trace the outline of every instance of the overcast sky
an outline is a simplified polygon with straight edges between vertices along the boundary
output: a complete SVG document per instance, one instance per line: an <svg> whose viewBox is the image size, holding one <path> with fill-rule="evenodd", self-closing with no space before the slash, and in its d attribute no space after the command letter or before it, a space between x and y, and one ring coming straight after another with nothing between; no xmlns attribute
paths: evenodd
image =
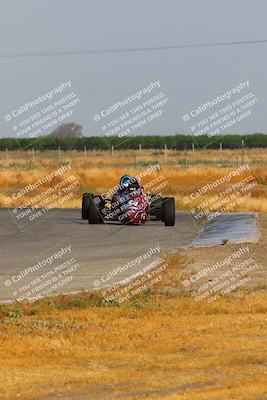
<svg viewBox="0 0 267 400"><path fill-rule="evenodd" d="M267 132L266 120L267 104L267 43L229 46L221 46L150 51L50 56L34 56L34 54L92 50L127 49L204 43L250 41L267 39L267 2L263 0L204 0L200 1L118 0L109 1L67 0L23 0L0 1L1 6L0 21L0 34L1 38L0 55L1 75L0 107L2 116L11 108L21 104L66 79L70 79L80 95L83 105L83 111L71 119L84 126L84 134L94 135L97 126L92 119L92 114L128 94L135 92L151 81L160 80L169 99L168 109L164 118L160 118L145 129L143 133L168 134L189 132L181 117L184 112L236 85L241 80L248 79L259 101L259 106L251 116L231 130L240 133ZM11 136L2 118L0 127L2 132L0 136ZM29 57L6 57L10 55L19 55L31 53Z"/></svg>

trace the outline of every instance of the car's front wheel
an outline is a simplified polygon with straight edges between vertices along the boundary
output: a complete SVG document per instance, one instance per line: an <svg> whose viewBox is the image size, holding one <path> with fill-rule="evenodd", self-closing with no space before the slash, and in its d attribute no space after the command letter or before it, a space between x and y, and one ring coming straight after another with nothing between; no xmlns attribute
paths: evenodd
<svg viewBox="0 0 267 400"><path fill-rule="evenodd" d="M174 226L175 224L175 199L172 197L165 197L162 205L163 207L163 213L165 226Z"/></svg>

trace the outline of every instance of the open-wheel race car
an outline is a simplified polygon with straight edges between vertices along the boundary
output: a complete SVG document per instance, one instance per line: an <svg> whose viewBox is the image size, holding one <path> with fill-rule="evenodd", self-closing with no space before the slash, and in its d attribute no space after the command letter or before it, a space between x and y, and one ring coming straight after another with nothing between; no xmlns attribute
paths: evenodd
<svg viewBox="0 0 267 400"><path fill-rule="evenodd" d="M102 195L95 195L91 193L84 193L82 200L82 218L88 220L89 224L113 223L128 224L133 224L135 225L147 223L151 219L164 222L165 226L175 226L175 199L172 197L162 197L156 194L145 194L139 178L124 175L121 179L118 187L110 199Z"/></svg>

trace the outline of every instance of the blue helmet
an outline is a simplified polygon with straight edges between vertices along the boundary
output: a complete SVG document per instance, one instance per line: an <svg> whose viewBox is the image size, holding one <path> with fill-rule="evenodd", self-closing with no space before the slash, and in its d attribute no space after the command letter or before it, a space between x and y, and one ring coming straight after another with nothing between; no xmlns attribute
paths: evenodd
<svg viewBox="0 0 267 400"><path fill-rule="evenodd" d="M131 177L129 175L125 175L121 177L120 181L120 185L119 185L121 189L125 189L126 188L130 185L131 181Z"/></svg>

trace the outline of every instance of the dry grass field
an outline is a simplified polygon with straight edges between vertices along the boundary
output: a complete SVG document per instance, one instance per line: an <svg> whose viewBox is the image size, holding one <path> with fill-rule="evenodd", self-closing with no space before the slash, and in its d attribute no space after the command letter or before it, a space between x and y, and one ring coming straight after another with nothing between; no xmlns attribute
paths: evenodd
<svg viewBox="0 0 267 400"><path fill-rule="evenodd" d="M154 294L143 296L131 304L119 307L102 305L96 299L81 295L74 299L64 298L47 300L35 305L15 307L6 307L1 309L0 329L1 343L0 347L1 365L0 384L1 400L28 399L53 400L57 398L68 400L97 399L158 399L175 400L179 399L202 400L253 400L264 399L266 394L267 352L265 328L267 329L267 292L259 291L255 293L240 293L208 305L195 302L189 297Z"/></svg>
<svg viewBox="0 0 267 400"><path fill-rule="evenodd" d="M79 188L73 192L72 197L61 203L60 207L80 207L82 192L104 193L118 184L120 176L126 173L131 175L142 174L151 165L160 164L160 170L154 172L143 179L145 187L158 177L165 183L160 192L164 195L170 195L175 196L178 209L189 209L200 206L204 202L209 202L217 194L226 190L230 186L250 176L255 179L256 185L250 190L250 195L246 200L233 206L230 211L267 211L267 151L262 149L251 149L244 153L225 149L221 160L221 153L217 150L188 151L185 158L185 152L168 150L166 154L162 151L151 150L137 151L115 151L113 155L107 151L94 151L84 154L80 152L57 152L53 151L37 152L33 156L31 152L20 152L0 153L0 168L1 172L0 181L1 192L0 197L0 206L7 206L5 198L16 191L50 174L66 162L71 163L71 170L36 189L13 202L10 206L17 206L31 203L31 198L36 195L63 180L68 176L73 175L79 182ZM247 169L240 175L232 178L230 182L226 182L211 190L187 204L183 201L184 196L195 191L208 183L212 183L234 171L242 165L248 165ZM212 210L220 211L223 206L216 202L211 206ZM148 188L154 190L155 184Z"/></svg>

